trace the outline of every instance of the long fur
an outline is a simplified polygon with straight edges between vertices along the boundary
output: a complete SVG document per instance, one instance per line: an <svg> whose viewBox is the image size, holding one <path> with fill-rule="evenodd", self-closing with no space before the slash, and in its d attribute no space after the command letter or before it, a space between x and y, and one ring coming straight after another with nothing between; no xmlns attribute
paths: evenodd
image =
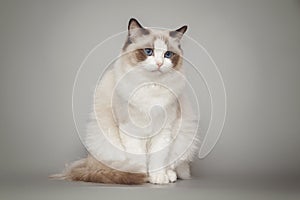
<svg viewBox="0 0 300 200"><path fill-rule="evenodd" d="M114 184L126 184L130 185L135 184L142 184L146 182L146 174L142 173L136 173L124 172L110 168L100 162L91 156L87 156L89 157L74 162L70 166L66 166L65 171L61 174L57 174L50 176L50 178L74 181L79 181L99 183Z"/></svg>
<svg viewBox="0 0 300 200"><path fill-rule="evenodd" d="M182 64L182 50L180 46L180 39L188 27L184 26L176 31L162 31L143 28L136 20L131 19L129 23L128 37L120 57L114 64L113 68L107 71L96 88L93 107L87 127L87 134L85 140L86 147L90 154L87 158L75 162L66 168L64 173L52 177L69 180L104 183L127 184L141 184L148 181L155 184L164 184L175 181L179 178L186 179L190 178L190 164L198 146L198 142L195 132L197 128L198 120L185 93L186 81ZM152 55L146 55L145 49L150 47L153 51ZM173 53L171 57L165 56L166 51ZM157 110L151 108L158 105L162 108ZM150 122L150 126L145 126ZM149 111L151 109L151 117Z"/></svg>

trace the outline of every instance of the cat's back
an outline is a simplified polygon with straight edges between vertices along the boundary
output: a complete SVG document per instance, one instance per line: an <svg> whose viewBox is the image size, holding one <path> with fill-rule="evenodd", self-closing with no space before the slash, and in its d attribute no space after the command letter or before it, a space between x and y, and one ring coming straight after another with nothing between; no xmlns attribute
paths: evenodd
<svg viewBox="0 0 300 200"><path fill-rule="evenodd" d="M115 87L115 74L113 73L113 69L110 69L105 72L101 78L101 79L95 91L94 98L95 101L94 102L96 106L100 106L104 104L108 104L110 101L113 94L113 91Z"/></svg>

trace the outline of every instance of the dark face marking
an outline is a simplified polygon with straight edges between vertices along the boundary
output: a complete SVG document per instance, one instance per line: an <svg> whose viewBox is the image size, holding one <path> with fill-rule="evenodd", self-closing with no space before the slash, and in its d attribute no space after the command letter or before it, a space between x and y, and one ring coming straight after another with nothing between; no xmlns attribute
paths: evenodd
<svg viewBox="0 0 300 200"><path fill-rule="evenodd" d="M176 37L178 33L179 32L174 31L170 31L169 34L170 37Z"/></svg>
<svg viewBox="0 0 300 200"><path fill-rule="evenodd" d="M140 31L142 35L149 35L150 33L150 31L144 28L138 30Z"/></svg>
<svg viewBox="0 0 300 200"><path fill-rule="evenodd" d="M141 62L145 60L146 60L147 56L144 51L144 49L138 49L134 51L134 55L135 57L137 62Z"/></svg>
<svg viewBox="0 0 300 200"><path fill-rule="evenodd" d="M170 58L173 64L173 68L176 69L177 69L179 65L178 66L180 59L181 61L181 59L180 55L176 54L175 54Z"/></svg>

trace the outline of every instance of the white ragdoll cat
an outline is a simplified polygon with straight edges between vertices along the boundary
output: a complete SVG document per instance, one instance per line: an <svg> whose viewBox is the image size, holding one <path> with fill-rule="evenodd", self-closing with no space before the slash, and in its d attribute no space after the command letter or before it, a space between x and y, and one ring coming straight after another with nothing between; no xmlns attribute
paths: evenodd
<svg viewBox="0 0 300 200"><path fill-rule="evenodd" d="M90 120L87 126L87 134L85 142L89 155L85 158L68 165L62 174L55 176L69 180L105 183L128 184L140 184L148 182L155 184L166 184L181 179L187 179L191 178L190 169L190 163L198 148L197 132L198 120L189 101L185 92L186 82L184 71L180 41L188 26L183 26L175 31L159 30L142 27L136 19L130 19L128 27L128 36L121 53L111 69L106 72L95 90L93 110L90 116Z"/></svg>

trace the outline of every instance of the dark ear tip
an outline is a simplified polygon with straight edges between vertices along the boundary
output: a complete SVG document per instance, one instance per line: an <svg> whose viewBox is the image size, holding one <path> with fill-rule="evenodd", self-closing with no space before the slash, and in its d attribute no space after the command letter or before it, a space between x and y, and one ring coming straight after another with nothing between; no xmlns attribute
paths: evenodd
<svg viewBox="0 0 300 200"><path fill-rule="evenodd" d="M138 21L134 18L130 18L129 23L129 24L134 21L136 22Z"/></svg>
<svg viewBox="0 0 300 200"><path fill-rule="evenodd" d="M182 29L182 33L185 33L187 31L188 27L189 26L185 25L180 29Z"/></svg>
<svg viewBox="0 0 300 200"><path fill-rule="evenodd" d="M130 29L130 27L133 22L137 23L137 20L134 18L130 18L129 22L128 23L128 29Z"/></svg>
<svg viewBox="0 0 300 200"><path fill-rule="evenodd" d="M128 29L129 31L132 27L141 28L142 28L142 26L138 21L138 20L134 18L130 18L128 25Z"/></svg>
<svg viewBox="0 0 300 200"><path fill-rule="evenodd" d="M178 32L182 34L183 34L187 31L187 27L189 26L185 25L176 30L176 32Z"/></svg>
<svg viewBox="0 0 300 200"><path fill-rule="evenodd" d="M170 31L169 34L171 37L179 37L177 38L181 39L183 35L187 30L188 26L186 25L183 26L178 29L174 31Z"/></svg>

